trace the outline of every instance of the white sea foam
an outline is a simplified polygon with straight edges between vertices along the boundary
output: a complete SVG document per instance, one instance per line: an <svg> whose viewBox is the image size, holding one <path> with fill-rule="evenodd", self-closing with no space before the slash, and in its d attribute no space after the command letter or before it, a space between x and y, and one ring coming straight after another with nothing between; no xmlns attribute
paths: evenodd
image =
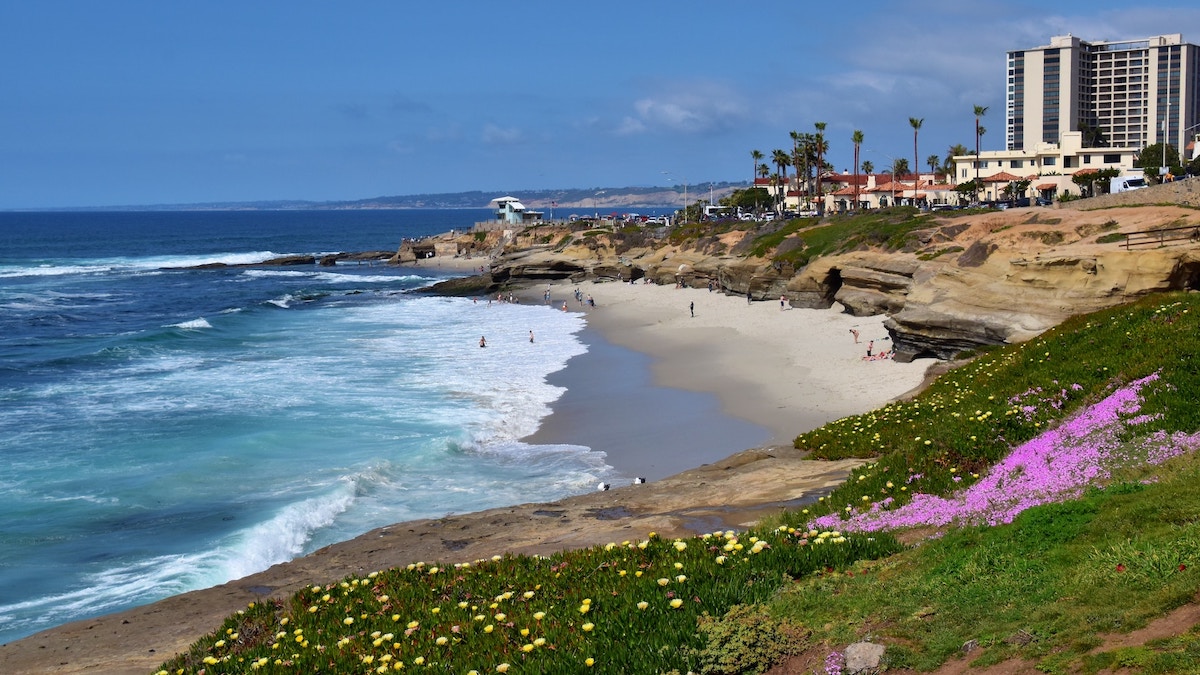
<svg viewBox="0 0 1200 675"><path fill-rule="evenodd" d="M188 330L195 330L211 328L213 327L205 318L201 317L199 318L170 325L170 327L175 327Z"/></svg>
<svg viewBox="0 0 1200 675"><path fill-rule="evenodd" d="M238 533L231 538L231 542L218 553L220 563L214 573L219 578L212 583L221 583L266 569L273 565L293 559L304 551L304 546L318 529L328 526L354 503L357 478L349 477L328 494L304 500L284 507L270 519Z"/></svg>
<svg viewBox="0 0 1200 675"><path fill-rule="evenodd" d="M286 294L280 297L271 299L267 301L268 303L284 309L290 308L290 303L296 299L292 294Z"/></svg>

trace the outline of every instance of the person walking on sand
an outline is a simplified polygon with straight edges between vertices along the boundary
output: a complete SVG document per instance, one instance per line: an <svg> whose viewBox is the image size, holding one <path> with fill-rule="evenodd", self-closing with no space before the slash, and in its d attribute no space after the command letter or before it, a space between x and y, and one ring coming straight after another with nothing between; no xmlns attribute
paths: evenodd
<svg viewBox="0 0 1200 675"><path fill-rule="evenodd" d="M529 341L530 343L534 343L534 334L532 330L531 330L529 334Z"/></svg>
<svg viewBox="0 0 1200 675"><path fill-rule="evenodd" d="M781 295L780 300L780 307L781 311L784 311L785 307L785 303L786 297L785 295Z"/></svg>
<svg viewBox="0 0 1200 675"><path fill-rule="evenodd" d="M859 330L852 328L848 330L852 335L855 344L859 344Z"/></svg>
<svg viewBox="0 0 1200 675"><path fill-rule="evenodd" d="M746 293L746 297L748 305L749 304L751 304L752 300L752 295L750 290L748 289Z"/></svg>
<svg viewBox="0 0 1200 675"><path fill-rule="evenodd" d="M484 348L487 346L485 336L481 336L479 343L480 348Z"/></svg>
<svg viewBox="0 0 1200 675"><path fill-rule="evenodd" d="M694 318L694 301L689 303L689 307L690 313L692 318Z"/></svg>
<svg viewBox="0 0 1200 675"><path fill-rule="evenodd" d="M869 357L872 355L873 347L873 340L870 340L866 351L866 356Z"/></svg>

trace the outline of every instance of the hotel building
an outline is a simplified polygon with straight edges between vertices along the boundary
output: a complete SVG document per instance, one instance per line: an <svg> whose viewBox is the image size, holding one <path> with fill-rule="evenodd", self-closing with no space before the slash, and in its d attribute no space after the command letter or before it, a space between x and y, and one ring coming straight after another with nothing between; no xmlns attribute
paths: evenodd
<svg viewBox="0 0 1200 675"><path fill-rule="evenodd" d="M1081 130L1085 147L1140 148L1165 141L1179 149L1187 147L1191 132L1200 126L1200 47L1184 42L1180 33L1120 42L1088 42L1070 35L1051 38L1050 45L1007 52L1006 123L1006 149L1011 150L1031 150L1039 143L1060 143L1064 133Z"/></svg>

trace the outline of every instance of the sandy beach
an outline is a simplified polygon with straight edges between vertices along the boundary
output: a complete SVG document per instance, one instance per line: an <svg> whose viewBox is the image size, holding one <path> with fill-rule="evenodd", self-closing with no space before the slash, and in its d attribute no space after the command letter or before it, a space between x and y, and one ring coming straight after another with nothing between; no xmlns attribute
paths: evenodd
<svg viewBox="0 0 1200 675"><path fill-rule="evenodd" d="M651 356L655 384L687 390L715 393L724 412L770 431L769 445L790 444L795 436L838 418L870 410L919 386L933 360L923 359L909 363L864 359L870 346L873 354L892 349L882 316L854 317L843 312L840 304L826 310L795 308L775 302L754 302L703 289L678 288L663 285L588 281L578 285L559 284L550 288L557 307L565 300L570 310L587 312L588 323L612 342ZM573 301L574 288L595 299L595 307Z"/></svg>
<svg viewBox="0 0 1200 675"><path fill-rule="evenodd" d="M575 285L552 285L554 305L586 312L595 353L590 368L569 366L560 375L568 390L532 441L582 444L608 453L608 462L626 475L650 475L646 485L626 485L546 504L533 503L384 527L240 580L174 597L133 610L69 624L0 647L0 673L146 673L218 625L225 616L262 597L285 596L301 587L416 561L470 561L502 552L541 553L642 537L651 531L673 537L748 525L763 517L810 501L839 484L857 463L809 461L790 447L794 435L836 418L873 409L921 384L930 361L904 364L863 358L872 339L875 353L890 348L880 317L851 317L838 310L781 309L779 302L754 302L704 290L587 281L577 287L597 305L578 304L571 295ZM541 301L542 286L522 294L526 301ZM598 369L612 371L605 385L594 374ZM647 364L654 381L644 381Z"/></svg>

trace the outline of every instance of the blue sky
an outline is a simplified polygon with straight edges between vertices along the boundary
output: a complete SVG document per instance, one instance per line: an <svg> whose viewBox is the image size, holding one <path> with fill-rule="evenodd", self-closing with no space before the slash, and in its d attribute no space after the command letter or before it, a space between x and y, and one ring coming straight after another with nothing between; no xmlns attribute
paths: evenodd
<svg viewBox="0 0 1200 675"><path fill-rule="evenodd" d="M1003 146L1004 52L1046 44L1052 35L1071 33L1086 40L1133 39L1171 32L1200 44L1200 9L1185 1L1133 3L1096 0L988 3L959 0L836 3L801 0L548 2L254 1L0 0L0 209L131 205L286 199L337 200L412 193L635 186L749 180L752 150L790 149L789 131L809 132L823 120L835 168L851 170L853 129L864 130L864 157L880 168L913 153L909 117L921 117L920 160L955 143L973 145L974 105L989 105L983 149Z"/></svg>

